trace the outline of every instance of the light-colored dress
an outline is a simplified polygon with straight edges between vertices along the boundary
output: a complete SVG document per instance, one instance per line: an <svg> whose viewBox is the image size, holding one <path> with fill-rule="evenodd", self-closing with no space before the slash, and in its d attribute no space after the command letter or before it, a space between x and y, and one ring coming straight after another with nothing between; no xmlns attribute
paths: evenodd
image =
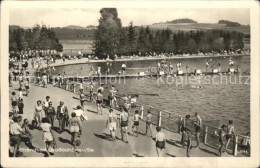
<svg viewBox="0 0 260 168"><path fill-rule="evenodd" d="M38 106L37 104L35 107L35 118L38 118L40 120L37 122L41 122L41 119L45 117L45 113L43 117L42 106L43 105Z"/></svg>
<svg viewBox="0 0 260 168"><path fill-rule="evenodd" d="M44 142L48 142L53 141L53 137L51 133L50 132L51 124L47 123L42 123L41 126L40 126L43 132L43 140Z"/></svg>

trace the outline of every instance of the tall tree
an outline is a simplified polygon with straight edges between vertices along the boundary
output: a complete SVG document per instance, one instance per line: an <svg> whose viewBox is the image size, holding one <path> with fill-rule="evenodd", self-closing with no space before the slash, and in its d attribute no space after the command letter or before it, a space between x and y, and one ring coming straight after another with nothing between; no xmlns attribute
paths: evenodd
<svg viewBox="0 0 260 168"><path fill-rule="evenodd" d="M117 9L115 8L102 8L100 11L101 16L99 20L99 24L95 34L95 43L94 45L95 49L95 53L98 57L102 59L107 57L107 54L110 55L110 59L114 57L117 52L118 54L119 49L120 31L122 26L121 21L118 17Z"/></svg>

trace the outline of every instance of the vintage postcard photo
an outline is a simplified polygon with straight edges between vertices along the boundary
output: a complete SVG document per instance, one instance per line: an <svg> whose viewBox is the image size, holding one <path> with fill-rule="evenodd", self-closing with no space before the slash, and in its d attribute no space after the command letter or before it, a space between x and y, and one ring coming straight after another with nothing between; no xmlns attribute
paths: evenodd
<svg viewBox="0 0 260 168"><path fill-rule="evenodd" d="M139 166L155 166L150 163L160 160L161 166L164 166L162 158L166 159L165 166L177 159L180 166L194 166L185 162L200 160L195 165L204 160L210 165L208 160L215 160L213 167L218 167L218 162L224 165L226 160L242 159L241 166L245 166L246 160L257 166L259 159L259 36L259 7L257 2L226 2L228 6L222 7L220 3L191 6L188 2L182 3L152 1L136 2L117 1L100 3L90 1L68 2L58 1L54 2L3 2L1 33L6 37L1 45L2 52L1 57L2 77L1 94L2 99L1 132L1 156L7 159L6 166L18 158L39 162L55 160L55 165L60 166L57 159L93 159L90 164L94 166L121 158L120 166ZM78 161L77 165L90 166ZM110 164L118 167L116 162Z"/></svg>

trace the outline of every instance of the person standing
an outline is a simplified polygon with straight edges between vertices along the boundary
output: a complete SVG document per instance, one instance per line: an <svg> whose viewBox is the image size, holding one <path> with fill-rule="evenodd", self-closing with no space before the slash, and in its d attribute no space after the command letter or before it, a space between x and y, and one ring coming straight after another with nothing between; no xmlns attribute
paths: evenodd
<svg viewBox="0 0 260 168"><path fill-rule="evenodd" d="M47 112L46 111L49 106L50 98L50 96L46 96L46 100L47 101L43 102L44 112L45 110L45 115L47 118Z"/></svg>
<svg viewBox="0 0 260 168"><path fill-rule="evenodd" d="M164 149L165 149L166 139L164 134L161 130L161 127L157 126L159 127L156 127L157 132L155 137L156 145L156 149L158 157L161 157L161 154Z"/></svg>
<svg viewBox="0 0 260 168"><path fill-rule="evenodd" d="M181 130L182 134L181 143L183 148L185 144L185 142L187 139L187 133L186 132L188 128L186 126L186 122L190 119L190 115L186 115L184 119L182 121L182 125Z"/></svg>
<svg viewBox="0 0 260 168"><path fill-rule="evenodd" d="M76 113L74 112L72 112L71 117L69 120L69 128L71 135L71 142L74 147L76 144L76 137L78 137L80 133L81 135L82 133L82 125L81 121L77 116L76 118Z"/></svg>
<svg viewBox="0 0 260 168"><path fill-rule="evenodd" d="M121 69L122 67L122 75L125 75L126 67L126 66L123 62Z"/></svg>
<svg viewBox="0 0 260 168"><path fill-rule="evenodd" d="M29 78L26 78L25 83L26 96L28 96L30 86L29 85Z"/></svg>
<svg viewBox="0 0 260 168"><path fill-rule="evenodd" d="M195 128L195 133L197 144L196 148L198 149L200 145L200 132L202 128L202 120L200 116L199 116L197 112L195 113L196 121L194 124Z"/></svg>
<svg viewBox="0 0 260 168"><path fill-rule="evenodd" d="M233 124L233 121L231 120L229 120L227 128L226 140L227 140L225 151L225 153L227 149L231 139L233 136L235 132Z"/></svg>
<svg viewBox="0 0 260 168"><path fill-rule="evenodd" d="M127 131L128 125L128 116L127 109L124 109L120 114L120 118L119 118L121 129L121 133L122 141L124 141L124 134L126 138L126 141L124 142L128 143L128 135Z"/></svg>
<svg viewBox="0 0 260 168"><path fill-rule="evenodd" d="M15 92L14 91L10 94L12 94L11 97L12 113L13 111L14 115L16 113L18 109L17 110L18 106L17 108L18 104L18 98Z"/></svg>
<svg viewBox="0 0 260 168"><path fill-rule="evenodd" d="M90 93L90 102L93 102L94 101L93 97L94 93L94 89L93 82L91 80L89 88L90 90L89 89Z"/></svg>
<svg viewBox="0 0 260 168"><path fill-rule="evenodd" d="M110 114L109 115L107 120L106 127L109 125L109 129L111 134L112 140L115 141L116 139L115 131L117 127L117 116L113 113L113 109L109 109Z"/></svg>
<svg viewBox="0 0 260 168"><path fill-rule="evenodd" d="M84 111L84 107L85 95L83 94L83 90L84 89L80 90L80 104L82 108L83 112Z"/></svg>
<svg viewBox="0 0 260 168"><path fill-rule="evenodd" d="M68 122L69 115L68 114L68 110L66 106L64 106L64 102L62 101L60 101L60 104L57 108L57 119L59 122L59 133L62 133L64 130L66 124L67 126L66 122Z"/></svg>
<svg viewBox="0 0 260 168"><path fill-rule="evenodd" d="M52 103L50 100L49 105L46 110L47 115L47 119L48 119L52 127L54 126L54 116L56 115L54 107L53 108Z"/></svg>
<svg viewBox="0 0 260 168"><path fill-rule="evenodd" d="M226 125L222 125L220 130L219 131L218 135L219 137L220 149L219 147L218 153L221 158L222 154L224 146L224 142L225 130L224 130L226 127Z"/></svg>
<svg viewBox="0 0 260 168"><path fill-rule="evenodd" d="M24 105L23 100L24 99L20 98L18 100L18 104L19 114L23 114Z"/></svg>
<svg viewBox="0 0 260 168"><path fill-rule="evenodd" d="M142 117L139 115L139 111L137 110L135 110L135 114L132 118L133 122L134 122L132 126L131 134L133 135L134 129L135 127L136 129L136 133L137 135L136 136L138 137L138 131L139 123L139 119Z"/></svg>
<svg viewBox="0 0 260 168"><path fill-rule="evenodd" d="M146 125L146 134L148 137L148 129L149 129L151 133L151 137L153 137L152 128L152 115L150 111L149 109L147 113L149 114L147 114Z"/></svg>
<svg viewBox="0 0 260 168"><path fill-rule="evenodd" d="M43 111L42 105L40 100L38 100L36 106L35 107L34 118L36 122L36 127L39 127L41 123L42 119L43 118L45 117L45 113L43 117L43 113L42 111Z"/></svg>
<svg viewBox="0 0 260 168"><path fill-rule="evenodd" d="M46 151L48 157L49 155L49 150L50 146L56 144L53 133L51 127L53 126L48 122L50 121L46 118L43 118L42 120L41 129L43 132L43 141L45 142L46 146Z"/></svg>
<svg viewBox="0 0 260 168"><path fill-rule="evenodd" d="M97 112L99 115L99 111L102 116L102 109L103 99L103 95L101 94L101 90L98 90L97 99L96 98L97 108Z"/></svg>
<svg viewBox="0 0 260 168"><path fill-rule="evenodd" d="M43 87L47 88L47 75L44 73L42 77L42 85Z"/></svg>

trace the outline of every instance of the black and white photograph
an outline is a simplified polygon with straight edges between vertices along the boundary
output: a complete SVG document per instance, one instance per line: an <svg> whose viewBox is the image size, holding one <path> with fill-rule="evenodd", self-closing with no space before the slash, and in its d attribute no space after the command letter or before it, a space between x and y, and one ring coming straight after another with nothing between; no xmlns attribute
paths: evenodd
<svg viewBox="0 0 260 168"><path fill-rule="evenodd" d="M168 159L181 158L188 162L189 158L234 159L247 159L258 158L253 164L259 163L259 146L254 147L254 143L259 145L259 61L259 40L254 32L259 31L259 26L254 29L253 25L252 4L223 7L219 5L191 6L180 7L172 5L164 6L159 1L151 2L153 5L135 2L137 7L122 1L105 5L88 6L87 2L75 5L56 1L55 6L50 3L29 6L9 5L8 16L5 20L7 33L6 54L1 56L5 61L6 78L2 79L1 96L7 103L1 103L5 110L1 114L1 134L5 133L5 139L1 138L1 143L6 145L4 153L10 161L14 158L46 158L62 158L62 162L68 158L126 158L134 158L139 157L154 160L162 158ZM6 92L7 97L3 97L3 92ZM38 160L40 165L45 160Z"/></svg>

